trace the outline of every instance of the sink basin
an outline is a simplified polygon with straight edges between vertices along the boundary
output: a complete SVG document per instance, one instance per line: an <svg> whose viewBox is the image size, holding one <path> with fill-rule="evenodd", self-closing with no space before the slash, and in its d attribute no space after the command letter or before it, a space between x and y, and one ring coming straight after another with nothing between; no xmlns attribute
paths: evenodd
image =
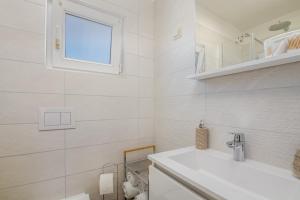
<svg viewBox="0 0 300 200"><path fill-rule="evenodd" d="M191 147L149 156L152 161L168 170L184 180L197 187L206 189L220 197L220 199L237 200L299 200L300 198L300 180L293 177L290 171L278 168L250 160L246 160L245 162L237 162L232 160L232 155L227 154L212 150L199 151L192 147Z"/></svg>

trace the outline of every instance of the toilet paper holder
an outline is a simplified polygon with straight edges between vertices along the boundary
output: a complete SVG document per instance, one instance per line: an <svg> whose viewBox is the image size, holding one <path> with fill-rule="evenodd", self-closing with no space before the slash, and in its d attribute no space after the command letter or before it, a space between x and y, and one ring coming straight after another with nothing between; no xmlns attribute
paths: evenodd
<svg viewBox="0 0 300 200"><path fill-rule="evenodd" d="M100 177L101 177L101 175L108 173L112 173L113 175L113 182L112 186L113 188L113 192L111 193L102 193L101 191L100 178L99 181L99 193L102 198L102 200L105 200L105 195L112 194L116 193L116 199L120 199L118 197L118 175L119 173L118 164L114 163L106 163L102 167L101 166L102 172L97 175ZM116 181L117 179L116 188L116 192L114 192L115 180L114 175L116 175ZM109 169L111 170L108 170Z"/></svg>

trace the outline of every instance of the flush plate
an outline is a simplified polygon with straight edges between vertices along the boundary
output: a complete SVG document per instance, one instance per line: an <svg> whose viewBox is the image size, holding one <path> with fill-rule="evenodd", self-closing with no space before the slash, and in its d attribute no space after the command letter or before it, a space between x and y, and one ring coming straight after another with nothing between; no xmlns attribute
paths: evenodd
<svg viewBox="0 0 300 200"><path fill-rule="evenodd" d="M75 127L75 120L73 112L73 109L68 107L42 107L41 109L40 107L39 118L39 130L44 130L42 131L49 130L53 130L70 129L74 129Z"/></svg>

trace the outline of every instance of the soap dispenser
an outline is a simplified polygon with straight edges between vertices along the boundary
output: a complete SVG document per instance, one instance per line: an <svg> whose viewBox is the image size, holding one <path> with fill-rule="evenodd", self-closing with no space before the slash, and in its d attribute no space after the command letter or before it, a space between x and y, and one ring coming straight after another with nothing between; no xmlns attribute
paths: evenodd
<svg viewBox="0 0 300 200"><path fill-rule="evenodd" d="M208 149L209 130L207 130L209 129L204 127L204 122L205 121L201 120L198 128L196 128L196 139L195 144L196 142L196 148L201 150Z"/></svg>

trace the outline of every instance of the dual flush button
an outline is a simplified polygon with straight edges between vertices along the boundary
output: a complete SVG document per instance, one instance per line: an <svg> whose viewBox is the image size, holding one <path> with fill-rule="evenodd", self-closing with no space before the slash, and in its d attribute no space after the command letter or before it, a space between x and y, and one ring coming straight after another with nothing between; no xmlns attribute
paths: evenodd
<svg viewBox="0 0 300 200"><path fill-rule="evenodd" d="M54 130L67 129L71 129L75 128L75 122L73 114L73 108L62 107L60 108L40 108L39 121L39 130Z"/></svg>

